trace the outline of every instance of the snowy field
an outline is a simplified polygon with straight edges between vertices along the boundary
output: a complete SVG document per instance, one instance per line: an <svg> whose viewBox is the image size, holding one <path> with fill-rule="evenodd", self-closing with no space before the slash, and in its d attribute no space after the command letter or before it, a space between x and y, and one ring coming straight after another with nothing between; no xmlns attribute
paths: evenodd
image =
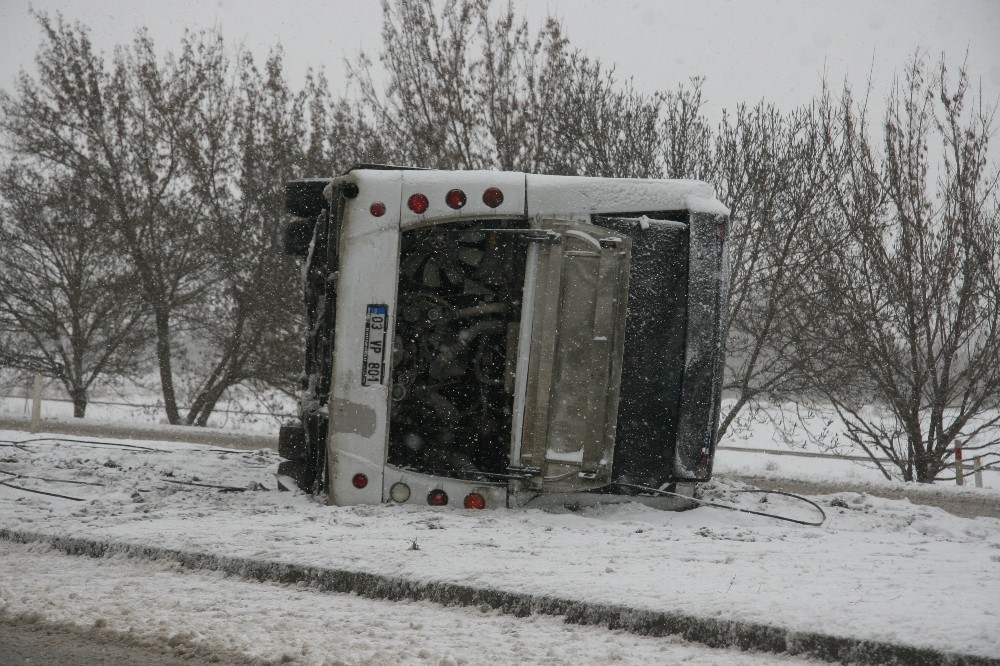
<svg viewBox="0 0 1000 666"><path fill-rule="evenodd" d="M296 412L294 401L275 399L271 406L248 397L240 404L220 400L219 408L209 419L209 429L225 429L257 434L272 434L276 437L281 422L295 416ZM124 423L133 423L147 428L168 424L163 407L158 404L159 396L139 393L133 391L122 395L108 394L102 391L87 407L85 422L91 423L120 425ZM43 421L74 422L72 403L66 399L42 399L41 416ZM0 397L0 417L27 419L31 417L31 399L24 397ZM273 406L273 415L266 409Z"/></svg>
<svg viewBox="0 0 1000 666"><path fill-rule="evenodd" d="M134 440L129 448L71 443L61 438L0 447L0 480L40 491L75 497L83 501L33 494L0 485L0 527L289 562L430 581L440 581L728 619L1000 658L1000 519L961 519L938 509L851 492L813 498L828 515L820 528L708 507L672 514L632 504L574 512L439 509L392 506L337 508L324 506L306 495L275 491L276 454ZM182 645L218 640L227 649L267 659L323 664L328 646L345 645L324 619L357 614L357 631L343 618L358 650L346 662L478 663L506 653L519 660L557 663L636 662L748 663L746 655L588 627L567 626L552 618L519 619L417 603L390 604L299 589L230 580L212 573L173 571L170 564L117 559L87 560L48 552L45 547L0 544L0 568L16 575L0 576L0 615L97 626ZM789 498L734 493L745 486L722 478L704 487L704 499L810 521L816 510ZM1000 503L996 490L953 489ZM19 442L39 436L0 430L1 440ZM189 483L254 489L228 493ZM167 586L157 582L172 573L177 581Z"/></svg>
<svg viewBox="0 0 1000 666"><path fill-rule="evenodd" d="M841 483L876 493L885 489L905 490L912 496L935 494L967 493L974 480L971 463L965 462L965 487L957 487L954 480L940 480L932 484L918 484L886 479L871 463L822 457L802 457L790 455L772 455L755 451L741 451L727 446L717 452L713 474L800 480L821 483ZM983 489L995 493L1000 492L1000 465L982 472ZM778 443L760 447L779 452L788 451ZM954 478L954 470L947 470L947 475Z"/></svg>
<svg viewBox="0 0 1000 666"><path fill-rule="evenodd" d="M896 478L887 479L873 462L825 457L811 457L787 455L762 455L755 450L767 450L782 453L839 455L864 458L864 451L847 446L843 426L835 420L826 420L821 414L809 413L801 421L794 417L794 403L788 403L782 407L768 406L752 418L746 413L740 416L720 443L723 448L716 457L715 473L795 479L826 483L837 482L876 489L889 487L899 489L908 486L900 480L898 469L884 461L885 468ZM1000 491L1000 443L985 449L965 452L965 483L973 485L973 458L978 455L984 465L993 467L982 471L983 487ZM948 492L956 485L954 469L950 468L939 475L942 479L933 484L933 492ZM915 493L926 493L930 487L921 483ZM738 449L751 449L744 453Z"/></svg>

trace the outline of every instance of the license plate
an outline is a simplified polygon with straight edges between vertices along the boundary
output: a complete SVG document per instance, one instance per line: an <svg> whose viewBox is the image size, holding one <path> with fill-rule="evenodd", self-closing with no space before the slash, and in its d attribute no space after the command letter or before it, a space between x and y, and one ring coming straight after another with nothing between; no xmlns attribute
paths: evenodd
<svg viewBox="0 0 1000 666"><path fill-rule="evenodd" d="M386 305L369 304L367 307L364 340L362 379L362 386L383 385L385 374L385 357L386 351L388 318Z"/></svg>

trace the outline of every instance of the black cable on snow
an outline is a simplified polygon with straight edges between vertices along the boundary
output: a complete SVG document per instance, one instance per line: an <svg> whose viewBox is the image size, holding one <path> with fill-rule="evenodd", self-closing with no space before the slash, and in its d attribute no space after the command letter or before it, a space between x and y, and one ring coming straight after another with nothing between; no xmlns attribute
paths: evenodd
<svg viewBox="0 0 1000 666"><path fill-rule="evenodd" d="M254 450L228 449L197 449L198 452L210 453L233 454L249 454L254 453L258 450Z"/></svg>
<svg viewBox="0 0 1000 666"><path fill-rule="evenodd" d="M17 441L11 440L0 440L0 446L9 447L15 447L28 452L31 450L23 444L51 441L78 444L104 446L147 453L155 452L162 453L168 453L181 452L177 449L160 449L116 442L47 437L43 437ZM23 475L0 470L15 479L20 478L40 480L45 482L100 486L107 485L101 483L71 480L53 479ZM180 481L163 478L163 481L176 484L217 489L223 492L245 492L247 488ZM247 454L253 452L238 450L193 448L183 452L231 454ZM55 493L35 490L3 482L3 485L16 489L78 501L86 501L81 499Z"/></svg>
<svg viewBox="0 0 1000 666"><path fill-rule="evenodd" d="M7 441L0 441L0 447L5 448L17 448L24 451L29 451L28 447L26 447L17 442Z"/></svg>
<svg viewBox="0 0 1000 666"><path fill-rule="evenodd" d="M170 453L179 452L179 449L170 449L156 448L118 442L98 441L48 437L16 441L12 440L0 440L0 447L14 447L27 450L23 445L29 443L33 443L46 441L88 445L102 446L147 452ZM215 448L209 449L195 448L193 449L185 449L183 452L233 454L244 454L253 453L253 451Z"/></svg>
<svg viewBox="0 0 1000 666"><path fill-rule="evenodd" d="M21 486L11 484L4 481L0 481L0 485L14 489L23 491L33 493L81 502L86 501L85 499L54 493L32 489Z"/></svg>
<svg viewBox="0 0 1000 666"><path fill-rule="evenodd" d="M55 483L64 483L105 487L104 483L73 480L53 479L42 477L31 476L14 473L4 470L0 470L0 473L8 475L14 479L29 479ZM184 481L161 478L161 480L171 483L183 485L202 487L216 489L228 492L245 492L247 488L232 486L226 486ZM76 498L34 490L18 486L13 486L5 482L0 482L4 485L26 491L52 495L80 501L86 501Z"/></svg>
<svg viewBox="0 0 1000 666"><path fill-rule="evenodd" d="M4 470L0 470L0 473L6 474L12 477L17 478L29 479L55 483L61 483L81 485L99 486L103 487L107 484L85 481L61 479L53 479L42 477L32 476L14 473Z"/></svg>
<svg viewBox="0 0 1000 666"><path fill-rule="evenodd" d="M801 520L764 512L701 500L697 498L673 492L633 484L621 483L616 483L617 486L632 488L661 495L673 496L692 501L700 505L757 515L808 526L820 526L826 521L826 514L818 504L807 498L791 493L780 491L756 490L738 490L726 492L742 493L774 494L788 496L806 503L817 509L823 518L817 522Z"/></svg>
<svg viewBox="0 0 1000 666"><path fill-rule="evenodd" d="M48 437L43 437L17 441L9 440L0 440L0 446L6 445L24 449L23 445L29 443L34 443L46 441L88 445L93 445L104 446L149 452L169 452L166 450L116 442L111 442Z"/></svg>
<svg viewBox="0 0 1000 666"><path fill-rule="evenodd" d="M192 486L216 489L228 492L243 492L247 490L247 488L231 486L225 486L201 483L176 480L161 477L161 480L169 483Z"/></svg>

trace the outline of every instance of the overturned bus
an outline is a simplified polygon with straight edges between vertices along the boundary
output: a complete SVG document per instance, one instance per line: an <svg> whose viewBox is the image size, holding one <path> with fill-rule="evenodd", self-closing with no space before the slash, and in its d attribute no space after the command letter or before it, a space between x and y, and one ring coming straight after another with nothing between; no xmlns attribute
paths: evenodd
<svg viewBox="0 0 1000 666"><path fill-rule="evenodd" d="M313 493L327 493L332 504L397 503L474 508L580 504L635 500L667 508L711 476L716 440L723 359L722 320L726 310L729 269L727 255L728 212L709 185L698 181L589 178L478 171L441 171L364 164L336 177L288 182L286 208L296 218L285 227L285 251L302 260L307 326L299 421L281 428L279 479Z"/></svg>

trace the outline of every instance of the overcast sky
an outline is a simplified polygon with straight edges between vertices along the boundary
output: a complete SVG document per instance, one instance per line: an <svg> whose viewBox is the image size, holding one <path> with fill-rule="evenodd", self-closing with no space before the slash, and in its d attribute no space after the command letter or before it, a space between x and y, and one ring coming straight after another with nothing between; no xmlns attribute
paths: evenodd
<svg viewBox="0 0 1000 666"><path fill-rule="evenodd" d="M620 78L634 77L636 87L644 91L671 88L693 76L706 76L705 89L713 110L766 99L787 108L806 101L819 90L824 69L835 82L847 77L859 88L872 73L877 96L882 97L892 78L915 50L922 49L935 58L944 51L955 68L967 56L970 72L981 83L985 98L994 104L1000 97L1000 0L846 0L696 1L639 0L612 2L590 0L520 0L514 3L537 27L548 12L560 18L573 45L608 63L614 63ZM374 0L273 1L253 0L0 0L0 86L9 89L19 69L32 70L40 33L29 12L30 6L88 24L97 48L108 53L116 43L128 42L138 26L147 26L160 48L174 47L185 28L219 28L232 44L241 43L260 55L279 42L284 48L290 78L297 84L308 66L323 66L337 91L344 85L344 61L363 48L376 54L380 43L381 6Z"/></svg>

